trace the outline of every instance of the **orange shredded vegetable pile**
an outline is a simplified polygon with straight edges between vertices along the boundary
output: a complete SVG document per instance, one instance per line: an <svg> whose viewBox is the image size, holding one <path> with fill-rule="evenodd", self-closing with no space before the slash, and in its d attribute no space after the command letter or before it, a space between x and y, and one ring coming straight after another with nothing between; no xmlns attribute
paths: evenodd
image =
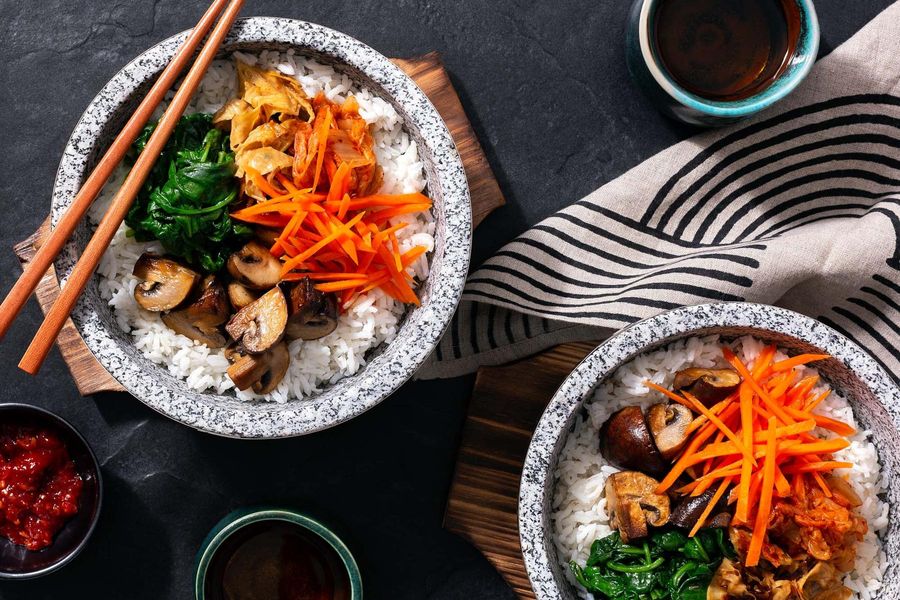
<svg viewBox="0 0 900 600"><path fill-rule="evenodd" d="M709 516L712 508L731 486L728 504L735 504L734 524L752 525L752 534L745 566L758 566L774 499L786 497L809 484L819 486L827 497L833 495L823 475L834 469L851 468L853 463L832 460L831 454L850 446L846 438L856 431L844 422L812 413L828 394L813 394L817 377L798 378L794 369L829 356L819 354L803 354L776 362L776 347L767 346L750 369L727 348L723 348L723 356L743 378L738 391L709 409L686 391L674 392L648 381L646 385L699 413L691 425L689 440L655 493L667 493L685 473L692 477L692 483L674 489L679 494L697 496L716 486L715 496L689 535L694 536ZM818 427L837 434L832 439L821 439L812 432Z"/></svg>
<svg viewBox="0 0 900 600"><path fill-rule="evenodd" d="M310 127L298 127L293 148L293 164L289 167L263 175L244 165L245 181L263 199L231 214L234 219L279 231L271 249L272 254L282 260L282 279L287 280L313 279L320 291L337 293L341 307L346 307L358 295L378 287L397 301L419 305L419 300L414 290L414 278L406 271L427 249L419 245L402 252L396 234L407 225L404 221L391 226L391 218L429 210L433 203L421 193L389 195L371 193L381 181L381 172L372 150L372 140L365 123L359 115L357 101L351 96L341 105L331 103L321 94L314 99L315 117Z"/></svg>

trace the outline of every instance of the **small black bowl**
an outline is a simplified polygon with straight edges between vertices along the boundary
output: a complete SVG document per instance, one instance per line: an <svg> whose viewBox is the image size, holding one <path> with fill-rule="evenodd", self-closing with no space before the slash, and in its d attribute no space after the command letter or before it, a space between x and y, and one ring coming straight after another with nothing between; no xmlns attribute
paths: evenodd
<svg viewBox="0 0 900 600"><path fill-rule="evenodd" d="M99 465L87 442L75 428L61 417L44 409L25 404L7 403L0 405L0 422L35 426L53 430L63 440L83 482L78 513L70 519L56 535L51 545L39 551L30 551L0 536L0 579L19 580L42 576L57 570L72 561L85 546L97 523L102 502L102 483Z"/></svg>

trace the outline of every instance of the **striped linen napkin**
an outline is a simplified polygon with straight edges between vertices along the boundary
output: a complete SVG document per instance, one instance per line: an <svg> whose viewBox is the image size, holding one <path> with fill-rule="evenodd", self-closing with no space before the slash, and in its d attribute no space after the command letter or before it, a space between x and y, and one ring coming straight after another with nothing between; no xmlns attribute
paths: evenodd
<svg viewBox="0 0 900 600"><path fill-rule="evenodd" d="M454 376L517 359L565 341L601 340L625 325L675 307L709 302L748 301L780 305L819 319L866 348L896 378L900 373L900 22L900 6L897 2L816 65L807 81L790 97L750 122L700 135L669 148L534 227L502 249L470 276L460 308L439 346L419 376L425 378Z"/></svg>

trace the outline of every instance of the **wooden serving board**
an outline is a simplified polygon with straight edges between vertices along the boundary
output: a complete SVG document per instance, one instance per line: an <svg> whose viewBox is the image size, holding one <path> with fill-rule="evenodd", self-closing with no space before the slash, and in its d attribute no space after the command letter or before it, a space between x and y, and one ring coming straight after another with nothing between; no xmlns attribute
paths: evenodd
<svg viewBox="0 0 900 600"><path fill-rule="evenodd" d="M478 225L489 213L506 203L502 193L438 53L434 52L422 56L408 59L391 59L419 85L435 106L447 125L463 161L471 193L474 226ZM102 392L126 391L99 363L85 344L73 323L68 319L56 342L81 394L86 395ZM54 269L50 267L36 290L35 294L43 312L47 312L59 294L59 285ZM26 264L49 233L49 217L33 235L13 247L22 264Z"/></svg>
<svg viewBox="0 0 900 600"><path fill-rule="evenodd" d="M519 481L527 449L538 421L550 399L564 379L596 345L592 343L563 344L540 354L509 365L479 369L465 423L444 519L444 527L466 539L482 552L521 599L535 599L523 563L518 532L517 517Z"/></svg>

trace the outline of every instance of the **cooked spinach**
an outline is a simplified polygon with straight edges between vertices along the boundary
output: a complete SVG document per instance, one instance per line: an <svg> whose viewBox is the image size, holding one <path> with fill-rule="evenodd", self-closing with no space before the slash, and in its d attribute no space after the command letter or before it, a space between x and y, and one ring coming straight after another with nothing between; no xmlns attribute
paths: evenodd
<svg viewBox="0 0 900 600"><path fill-rule="evenodd" d="M640 545L624 544L617 531L593 542L585 567L581 567L573 561L570 565L576 580L589 591L602 597L626 600L705 600L708 586L723 557L734 558L735 554L722 529L701 529L694 538L690 538L677 528L659 529Z"/></svg>
<svg viewBox="0 0 900 600"><path fill-rule="evenodd" d="M126 222L138 241L159 240L168 253L182 258L190 264L210 273L221 269L232 251L241 245L252 232L248 226L232 221L227 208L238 196L239 187L235 175L234 154L230 151L228 135L212 126L212 114L198 113L182 117L151 171L126 218ZM146 126L132 146L131 159L143 152L156 124Z"/></svg>

